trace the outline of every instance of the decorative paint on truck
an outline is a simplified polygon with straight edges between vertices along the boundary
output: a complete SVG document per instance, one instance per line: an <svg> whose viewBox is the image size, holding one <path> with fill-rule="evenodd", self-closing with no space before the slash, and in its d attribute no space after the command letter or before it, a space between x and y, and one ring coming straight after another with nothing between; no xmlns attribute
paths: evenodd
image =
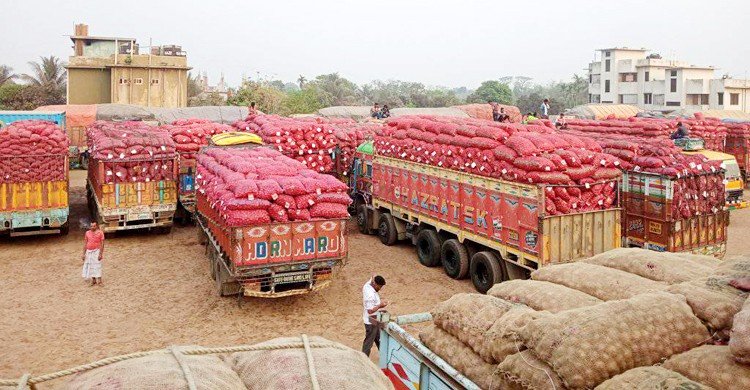
<svg viewBox="0 0 750 390"><path fill-rule="evenodd" d="M544 197L538 187L467 176L443 177L437 176L446 170L427 172L414 171L414 163L407 168L399 166L398 161L389 161L378 159L379 164L373 164L374 195L379 198L421 214L425 214L440 221L489 239L493 239L533 255L538 255L541 250L541 241L539 237L539 219L543 209L539 203Z"/></svg>
<svg viewBox="0 0 750 390"><path fill-rule="evenodd" d="M233 259L235 265L240 266L288 262L292 261L317 260L329 258L340 258L344 256L346 245L344 236L341 232L344 227L344 222L337 220L325 220L327 221L300 222L239 228L235 230L236 240L235 255Z"/></svg>

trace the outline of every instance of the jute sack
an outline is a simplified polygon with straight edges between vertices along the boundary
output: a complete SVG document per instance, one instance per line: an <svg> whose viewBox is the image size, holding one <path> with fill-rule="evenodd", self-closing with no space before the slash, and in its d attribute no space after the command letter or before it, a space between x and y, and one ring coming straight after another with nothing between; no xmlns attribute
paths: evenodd
<svg viewBox="0 0 750 390"><path fill-rule="evenodd" d="M664 290L667 287L666 283L650 280L627 272L592 264L580 262L543 267L531 273L532 280L546 281L565 286L585 293L605 301L624 299L640 294Z"/></svg>
<svg viewBox="0 0 750 390"><path fill-rule="evenodd" d="M499 365L498 369L508 383L510 383L519 388L531 390L558 390L566 388L559 377L549 365L537 357L530 350L526 350L509 356Z"/></svg>
<svg viewBox="0 0 750 390"><path fill-rule="evenodd" d="M469 347L464 344L454 336L435 326L431 326L420 333L420 340L431 350L473 382L483 389L490 390L502 389L502 379L497 370L497 366L486 362Z"/></svg>
<svg viewBox="0 0 750 390"><path fill-rule="evenodd" d="M565 310L594 305L604 301L582 292L565 286L544 281L528 280L523 280L517 279L495 284L486 294L513 302L519 302L539 311L548 311L554 313Z"/></svg>
<svg viewBox="0 0 750 390"><path fill-rule="evenodd" d="M663 367L677 372L692 380L719 390L742 389L750 389L750 366L738 363L732 358L728 346L704 345L683 353L673 356L664 363Z"/></svg>
<svg viewBox="0 0 750 390"><path fill-rule="evenodd" d="M723 332L731 329L733 316L739 312L748 294L728 284L734 277L716 274L710 275L712 276L670 286L666 291L684 296L695 314L709 326L714 332Z"/></svg>
<svg viewBox="0 0 750 390"><path fill-rule="evenodd" d="M480 349L480 354L486 361L499 363L504 361L507 356L517 353L525 349L518 333L520 329L525 326L534 319L551 314L547 312L536 311L524 305L517 305L496 321L493 325L486 333L485 342Z"/></svg>
<svg viewBox="0 0 750 390"><path fill-rule="evenodd" d="M393 385L365 355L341 344L329 341L320 337L309 337L309 343L326 344L327 346L311 348L308 355L304 346L299 346L301 339L296 337L274 339L257 345L272 348L267 350L233 353L226 358L227 363L232 367L247 388L253 390L274 390L278 389L307 390L312 388L312 382L315 378L321 389L333 390L346 388L383 390L393 389ZM314 368L315 376L313 379L311 367Z"/></svg>
<svg viewBox="0 0 750 390"><path fill-rule="evenodd" d="M245 389L243 382L237 374L216 355L198 355L194 356L184 355L178 356L164 353L146 356L122 361L73 375L63 388L73 390L77 389L86 390L98 388L103 389L188 389L188 383L187 376L191 377L198 389ZM181 359L183 367L177 359ZM182 367L187 368L185 372Z"/></svg>
<svg viewBox="0 0 750 390"><path fill-rule="evenodd" d="M684 376L676 372L658 366L636 367L603 382L594 390L707 390L712 388L691 380Z"/></svg>
<svg viewBox="0 0 750 390"><path fill-rule="evenodd" d="M454 336L477 352L490 363L494 363L489 354L485 352L487 340L486 333L493 325L500 318L517 304L486 295L461 293L453 296L447 300L437 304L431 312L434 324Z"/></svg>
<svg viewBox="0 0 750 390"><path fill-rule="evenodd" d="M592 388L604 381L631 368L656 364L662 359L694 347L710 339L707 329L693 314L682 296L660 292L639 295L630 299L607 302L592 306L569 310L535 319L518 331L524 345L551 366L570 389Z"/></svg>
<svg viewBox="0 0 750 390"><path fill-rule="evenodd" d="M730 350L735 360L741 363L750 364L750 299L746 299L741 311L734 316L733 323L730 335L729 344Z"/></svg>
<svg viewBox="0 0 750 390"><path fill-rule="evenodd" d="M671 253L680 258L685 259L698 264L714 268L719 265L721 261L715 257L711 256L694 254L690 253L681 252L679 253Z"/></svg>
<svg viewBox="0 0 750 390"><path fill-rule="evenodd" d="M659 252L638 248L618 248L597 255L582 262L612 268L638 275L651 280L665 282L669 284L674 284L708 276L715 270L718 261L714 260L715 266L710 266L677 256L669 252Z"/></svg>
<svg viewBox="0 0 750 390"><path fill-rule="evenodd" d="M718 275L731 276L735 278L750 277L750 256L744 255L729 257L724 261L719 263L713 275Z"/></svg>

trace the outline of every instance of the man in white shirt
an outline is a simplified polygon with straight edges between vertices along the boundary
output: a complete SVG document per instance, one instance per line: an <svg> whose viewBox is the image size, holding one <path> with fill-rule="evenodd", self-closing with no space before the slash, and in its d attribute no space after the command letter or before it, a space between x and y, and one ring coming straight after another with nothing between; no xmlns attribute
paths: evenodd
<svg viewBox="0 0 750 390"><path fill-rule="evenodd" d="M545 98L540 106L539 110L542 119L549 119L549 112L550 106L549 101L550 100Z"/></svg>
<svg viewBox="0 0 750 390"><path fill-rule="evenodd" d="M380 336L378 323L375 318L375 313L383 308L387 306L387 301L381 301L378 291L386 284L385 279L381 276L377 275L372 277L363 287L363 318L365 329L365 337L362 348L362 352L369 356L373 343L379 348L379 338Z"/></svg>

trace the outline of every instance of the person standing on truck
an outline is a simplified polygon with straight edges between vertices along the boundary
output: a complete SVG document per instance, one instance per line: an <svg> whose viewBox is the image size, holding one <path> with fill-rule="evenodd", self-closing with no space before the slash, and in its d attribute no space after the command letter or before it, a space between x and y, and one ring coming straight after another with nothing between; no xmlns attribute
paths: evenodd
<svg viewBox="0 0 750 390"><path fill-rule="evenodd" d="M550 106L549 101L550 100L545 98L541 104L539 108L539 110L542 119L549 119L549 112Z"/></svg>
<svg viewBox="0 0 750 390"><path fill-rule="evenodd" d="M373 343L379 348L380 331L378 323L375 317L376 312L386 307L388 303L380 300L379 292L386 283L384 277L377 275L371 278L363 287L363 318L365 329L365 337L361 351L369 357Z"/></svg>
<svg viewBox="0 0 750 390"><path fill-rule="evenodd" d="M97 222L92 221L88 230L86 231L84 241L85 241L84 250L82 257L83 263L82 277L85 279L91 279L91 287L97 284L102 285L102 264L104 244L104 235L103 231L99 229Z"/></svg>

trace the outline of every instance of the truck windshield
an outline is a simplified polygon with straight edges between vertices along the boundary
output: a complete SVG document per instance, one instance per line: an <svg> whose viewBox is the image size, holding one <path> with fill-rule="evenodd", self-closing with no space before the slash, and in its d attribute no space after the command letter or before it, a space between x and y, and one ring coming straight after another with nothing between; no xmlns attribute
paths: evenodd
<svg viewBox="0 0 750 390"><path fill-rule="evenodd" d="M735 160L728 160L724 161L725 169L725 178L729 180L730 179L737 179L741 178L741 174L739 166Z"/></svg>

